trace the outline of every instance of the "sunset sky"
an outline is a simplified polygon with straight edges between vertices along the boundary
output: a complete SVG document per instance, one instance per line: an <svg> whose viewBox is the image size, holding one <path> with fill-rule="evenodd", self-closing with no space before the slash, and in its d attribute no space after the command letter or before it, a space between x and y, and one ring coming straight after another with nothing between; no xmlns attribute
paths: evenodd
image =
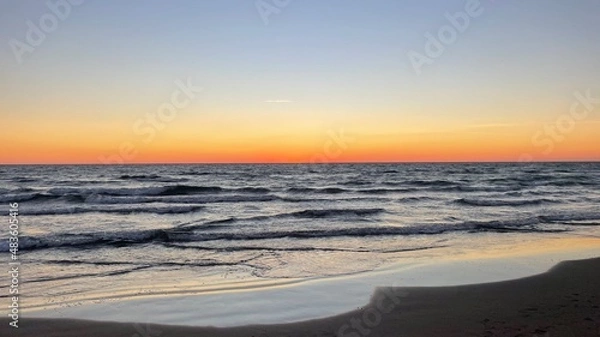
<svg viewBox="0 0 600 337"><path fill-rule="evenodd" d="M559 1L537 0L430 0L294 0L138 1L49 0L52 8L44 1L10 1L0 1L0 111L2 122L0 164L31 163L286 162L435 161L600 160L600 0ZM429 59L416 69L413 60L417 54ZM444 50L427 54L438 42ZM426 34L436 36L434 45ZM439 31L447 43L439 42ZM451 29L453 19L460 27Z"/></svg>

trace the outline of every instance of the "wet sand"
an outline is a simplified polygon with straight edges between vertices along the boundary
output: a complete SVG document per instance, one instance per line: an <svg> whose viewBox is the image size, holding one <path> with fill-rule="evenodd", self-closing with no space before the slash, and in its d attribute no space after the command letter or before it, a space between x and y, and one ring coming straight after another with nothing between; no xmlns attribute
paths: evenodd
<svg viewBox="0 0 600 337"><path fill-rule="evenodd" d="M334 317L290 324L235 327L228 328L192 327L144 324L100 322L79 320L30 318L21 317L18 330L10 327L8 318L4 315L0 328L0 336L36 336L143 337L196 336L227 337L248 336L263 337L338 336L342 337L377 336L462 336L546 336L600 336L600 258L563 262L546 273L516 280L474 285L443 287L380 288L376 290L370 302L362 308Z"/></svg>

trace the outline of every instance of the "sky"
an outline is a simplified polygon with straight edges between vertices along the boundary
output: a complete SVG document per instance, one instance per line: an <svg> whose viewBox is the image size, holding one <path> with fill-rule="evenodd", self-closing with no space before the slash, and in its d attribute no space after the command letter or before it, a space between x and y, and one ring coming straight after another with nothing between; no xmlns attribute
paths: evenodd
<svg viewBox="0 0 600 337"><path fill-rule="evenodd" d="M316 162L597 161L600 155L600 1L484 0L263 0L175 1L60 0L38 1L0 0L0 115L2 122L0 164L55 163L119 163Z"/></svg>

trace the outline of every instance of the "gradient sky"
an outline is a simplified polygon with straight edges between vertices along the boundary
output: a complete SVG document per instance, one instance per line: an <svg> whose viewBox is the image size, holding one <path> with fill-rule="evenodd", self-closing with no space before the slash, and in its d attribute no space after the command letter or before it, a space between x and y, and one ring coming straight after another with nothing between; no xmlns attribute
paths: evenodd
<svg viewBox="0 0 600 337"><path fill-rule="evenodd" d="M600 160L600 102L579 106L577 118L569 112L578 92L600 98L600 1L481 0L482 15L470 19L469 26L417 75L408 56L409 51L425 54L426 33L436 34L448 21L444 14L464 11L469 0L293 0L263 21L254 0L142 1L88 0L77 6L30 52L23 53L19 64L13 50L14 41L27 44L28 20L39 28L41 18L54 15L44 1L1 0L0 5L0 111L2 123L0 163L205 162L484 161L553 160ZM177 80L204 88L170 120L150 125L147 120L178 90ZM263 0L266 5L285 1Z"/></svg>

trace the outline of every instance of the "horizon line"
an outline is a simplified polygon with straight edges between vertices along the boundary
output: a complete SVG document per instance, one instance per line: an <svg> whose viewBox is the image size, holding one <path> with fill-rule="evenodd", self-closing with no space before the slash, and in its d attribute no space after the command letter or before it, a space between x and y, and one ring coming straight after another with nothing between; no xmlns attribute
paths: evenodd
<svg viewBox="0 0 600 337"><path fill-rule="evenodd" d="M165 162L167 163L155 162L125 163L113 163L109 164L103 163L0 163L0 166L131 166L154 165L338 165L361 164L530 164L575 163L600 163L600 159L596 160L564 160L542 161L368 161L346 162L319 162L315 163L309 162Z"/></svg>

